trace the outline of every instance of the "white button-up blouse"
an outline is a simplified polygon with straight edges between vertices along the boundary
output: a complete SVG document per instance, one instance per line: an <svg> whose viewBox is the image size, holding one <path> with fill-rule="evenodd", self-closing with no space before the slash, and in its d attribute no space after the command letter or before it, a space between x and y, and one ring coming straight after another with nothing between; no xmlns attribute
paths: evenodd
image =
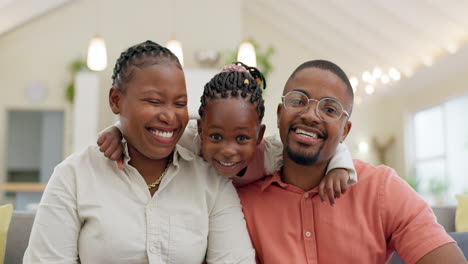
<svg viewBox="0 0 468 264"><path fill-rule="evenodd" d="M92 146L77 154L73 154L57 166L46 188L37 212L29 244L24 257L24 263L191 263L201 264L205 259L209 263L255 263L255 254L248 235L238 196L230 180L220 176L205 162L199 157L180 146L176 147L172 163L163 179L157 192L152 197L143 178L136 169L128 164L128 156L125 160L124 170L119 170L114 162L105 158L96 145Z"/></svg>

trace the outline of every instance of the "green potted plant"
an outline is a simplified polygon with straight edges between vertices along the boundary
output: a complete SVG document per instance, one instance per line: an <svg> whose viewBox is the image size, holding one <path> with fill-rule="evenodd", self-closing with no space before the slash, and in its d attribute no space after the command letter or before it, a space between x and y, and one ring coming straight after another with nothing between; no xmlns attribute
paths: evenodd
<svg viewBox="0 0 468 264"><path fill-rule="evenodd" d="M74 85L75 81L75 77L77 73L83 70L89 70L87 67L86 62L83 58L79 57L78 57L70 63L69 68L72 78L68 85L67 86L65 93L65 97L68 102L73 103L74 99L75 89Z"/></svg>
<svg viewBox="0 0 468 264"><path fill-rule="evenodd" d="M419 192L420 185L420 181L418 177L414 176L410 176L403 179L417 192Z"/></svg>
<svg viewBox="0 0 468 264"><path fill-rule="evenodd" d="M444 196L446 193L448 188L448 184L442 179L435 177L430 180L429 185L430 192L433 196L435 199L436 204L440 205L444 203Z"/></svg>
<svg viewBox="0 0 468 264"><path fill-rule="evenodd" d="M416 168L412 168L410 172L410 175L404 178L403 179L417 192L421 191L420 190L420 180L418 176Z"/></svg>
<svg viewBox="0 0 468 264"><path fill-rule="evenodd" d="M248 40L251 42L255 49L256 53L257 67L263 74L266 80L269 74L273 70L273 66L271 62L271 57L275 54L275 50L273 46L271 45L265 50L261 50L258 44L253 40ZM230 52L230 54L225 61L225 64L228 64L237 61L237 51L233 52Z"/></svg>

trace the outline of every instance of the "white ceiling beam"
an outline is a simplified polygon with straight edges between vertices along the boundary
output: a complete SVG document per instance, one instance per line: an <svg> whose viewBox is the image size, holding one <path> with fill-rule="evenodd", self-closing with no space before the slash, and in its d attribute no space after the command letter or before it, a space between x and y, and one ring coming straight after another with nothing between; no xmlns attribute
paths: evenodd
<svg viewBox="0 0 468 264"><path fill-rule="evenodd" d="M249 6L255 3L263 14L269 14L269 22L276 25L276 27L280 27L287 31L294 31L295 40L308 45L310 49L318 50L320 48L322 56L338 58L342 61L346 60L353 63L346 63L349 65L354 65L352 72L360 65L366 64L370 66L374 65L374 59L367 54L359 53L357 48L353 48L352 45L343 45L345 40L335 35L331 34L323 27L319 27L316 23L310 22L310 15L304 14L298 16L298 10L293 6L288 4L284 5L284 2L276 2L273 4L267 1L255 0L257 1L250 1Z"/></svg>
<svg viewBox="0 0 468 264"><path fill-rule="evenodd" d="M427 4L433 8L433 10L442 16L444 20L449 21L455 24L459 27L463 29L463 31L468 31L468 17L467 13L468 9L468 1L452 0L446 0L442 1L438 0L425 0Z"/></svg>
<svg viewBox="0 0 468 264"><path fill-rule="evenodd" d="M17 0L0 0L0 10L7 7L7 6L11 4L15 1Z"/></svg>
<svg viewBox="0 0 468 264"><path fill-rule="evenodd" d="M9 31L28 22L33 19L38 17L72 0L13 0L15 1L7 0L2 0L0 8L0 35L4 34Z"/></svg>
<svg viewBox="0 0 468 264"><path fill-rule="evenodd" d="M335 62L340 64L344 68L350 69L353 65L349 60L349 56L346 56L345 52L340 51L336 52L332 52L328 49L325 48L325 45L315 45L308 40L309 39L304 38L305 33L295 28L290 24L286 24L281 22L281 17L276 14L272 14L271 12L265 12L264 7L260 6L256 3L250 2L247 10L245 11L247 12L256 17L257 17L265 23L272 26L272 28L285 35L283 37L289 38L303 47L311 53L303 55L305 59L310 58L319 58L328 59ZM338 57L340 59L338 62Z"/></svg>
<svg viewBox="0 0 468 264"><path fill-rule="evenodd" d="M370 32L369 34L378 38L382 38L382 41L390 43L386 47L390 49L396 50L399 54L397 63L401 64L408 65L421 58L427 55L426 51L421 48L421 43L426 41L415 35L413 31L404 23L395 19L394 15L377 5L376 5L374 0L337 1L341 4L336 3L335 8L341 8L354 20L359 21L360 26L364 27ZM382 52L386 52L385 48Z"/></svg>
<svg viewBox="0 0 468 264"><path fill-rule="evenodd" d="M444 32L440 28L440 22L437 14L429 14L430 10L427 5L422 5L420 1L399 1L395 0L391 1L383 0L376 0L368 2L373 3L393 16L395 21L403 24L405 28L411 30L415 37L418 37L427 42L440 45L444 40L441 34L434 34L435 31L440 33Z"/></svg>
<svg viewBox="0 0 468 264"><path fill-rule="evenodd" d="M383 15L372 10L366 12L365 7L366 3L363 1L352 1L328 0L327 2L334 7L339 14L347 20L341 23L341 25L349 30L354 30L359 37L364 41L371 43L374 46L380 48L380 53L385 55L390 62L388 65L381 65L384 66L392 66L396 67L400 65L408 65L410 62L407 55L413 56L419 52L418 46L413 43L406 42L395 36L401 35L401 34L405 35L405 32L398 31L392 34L392 28L388 26L388 24Z"/></svg>
<svg viewBox="0 0 468 264"><path fill-rule="evenodd" d="M317 3L305 0L291 0L292 4L296 5L297 7L313 17L317 23L319 27L323 27L325 32L338 36L343 39L343 45L350 45L353 50L365 50L369 57L375 62L374 65L393 65L391 58L395 57L397 54L390 51L387 53L382 50L383 45L372 36L367 35L362 32L361 28L349 23L349 14L341 12L332 5L330 5L330 1Z"/></svg>

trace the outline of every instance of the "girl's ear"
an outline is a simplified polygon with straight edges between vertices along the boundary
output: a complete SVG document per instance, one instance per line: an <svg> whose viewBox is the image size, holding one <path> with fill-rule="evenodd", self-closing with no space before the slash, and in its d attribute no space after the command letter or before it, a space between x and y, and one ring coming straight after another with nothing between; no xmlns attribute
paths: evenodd
<svg viewBox="0 0 468 264"><path fill-rule="evenodd" d="M109 104L111 109L114 114L120 114L120 102L122 98L122 93L118 88L114 87L112 87L109 92Z"/></svg>
<svg viewBox="0 0 468 264"><path fill-rule="evenodd" d="M197 128L199 136L201 137L202 131L202 123L201 119L197 119Z"/></svg>
<svg viewBox="0 0 468 264"><path fill-rule="evenodd" d="M264 134L266 127L265 125L261 124L260 127L257 138L257 142L256 143L257 145L261 143L263 139Z"/></svg>

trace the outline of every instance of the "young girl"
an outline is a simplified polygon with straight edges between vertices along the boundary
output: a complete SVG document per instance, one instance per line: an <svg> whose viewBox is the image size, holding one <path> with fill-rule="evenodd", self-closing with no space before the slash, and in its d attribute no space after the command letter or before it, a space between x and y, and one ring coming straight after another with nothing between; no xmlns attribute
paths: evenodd
<svg viewBox="0 0 468 264"><path fill-rule="evenodd" d="M220 175L231 178L236 186L241 186L259 179L280 169L282 165L282 143L275 137L268 137L263 140L263 134L266 128L261 123L265 110L261 87L266 88L266 83L264 77L256 68L247 66L239 62L226 66L205 85L199 110L200 119L196 123L190 122L179 143L202 157L215 168ZM325 192L331 204L335 203L334 199L340 197L349 185L356 183L357 179L351 157L345 145L339 145L336 153L329 165L326 176L319 185L319 195L325 203ZM122 153L122 148L120 143L121 135L118 127L112 127L101 132L98 141L101 151L110 159L119 161Z"/></svg>

